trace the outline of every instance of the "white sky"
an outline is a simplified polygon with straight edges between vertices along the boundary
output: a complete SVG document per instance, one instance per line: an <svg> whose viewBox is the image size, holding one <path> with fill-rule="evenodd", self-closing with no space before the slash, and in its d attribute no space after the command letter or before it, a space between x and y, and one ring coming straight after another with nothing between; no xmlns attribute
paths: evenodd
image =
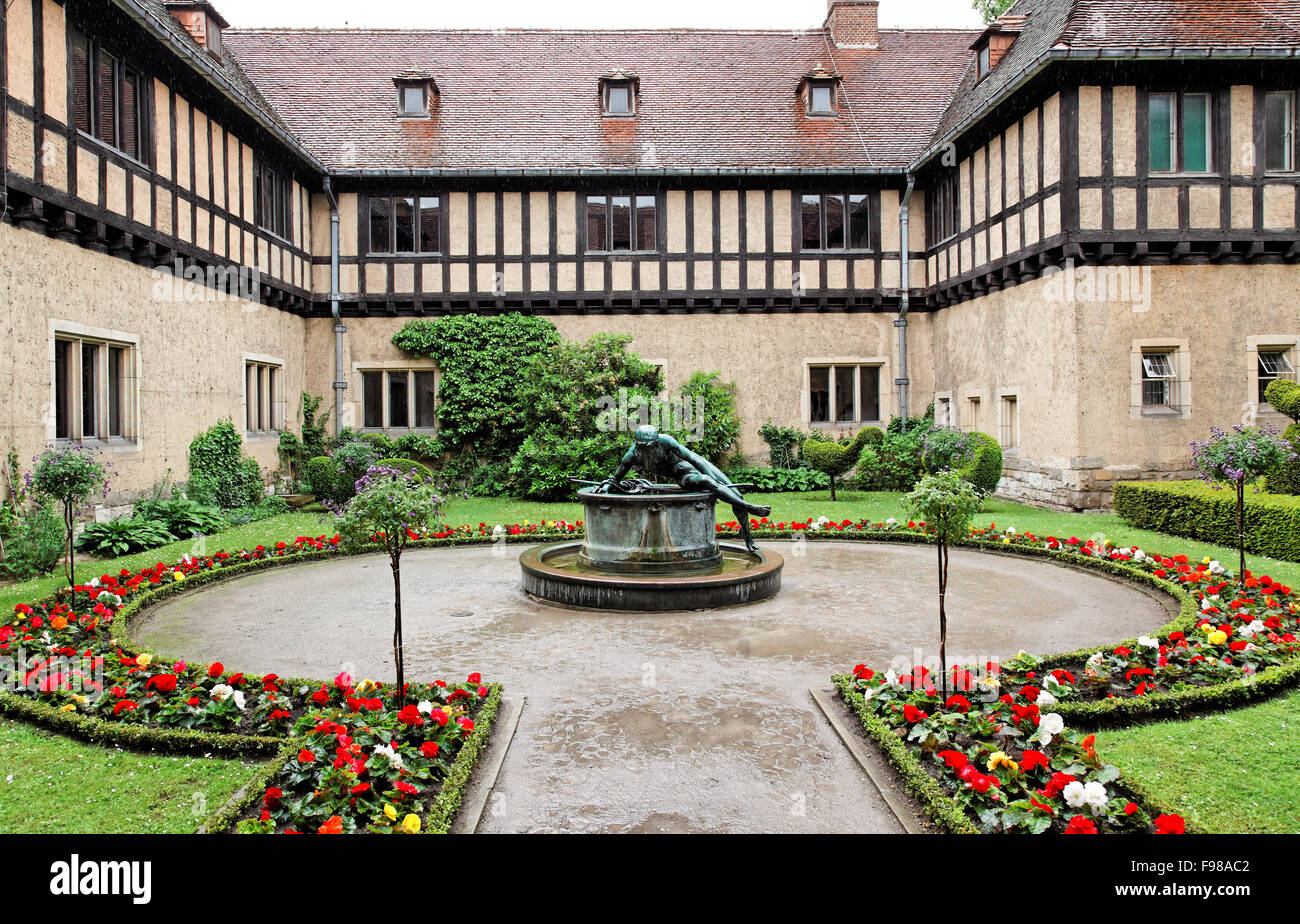
<svg viewBox="0 0 1300 924"><path fill-rule="evenodd" d="M826 15L827 0L657 0L647 5L589 0L461 0L452 3L446 0L213 0L213 4L234 28L266 26L325 27L486 28L519 27L592 28L665 28L684 27L743 28L807 28L821 25ZM880 7L881 26L975 28L982 25L969 0L882 0Z"/></svg>

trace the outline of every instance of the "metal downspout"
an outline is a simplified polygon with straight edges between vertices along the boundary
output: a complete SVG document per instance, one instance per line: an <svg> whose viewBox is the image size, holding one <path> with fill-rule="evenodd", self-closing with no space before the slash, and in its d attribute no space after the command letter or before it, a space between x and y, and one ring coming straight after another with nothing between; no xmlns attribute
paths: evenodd
<svg viewBox="0 0 1300 924"><path fill-rule="evenodd" d="M343 372L343 336L347 329L342 322L340 310L339 277L339 216L338 203L332 188L330 179L327 175L323 181L325 193L330 204L330 307L335 338L335 355L333 388L334 392L334 433L336 437L341 433L343 394L347 387Z"/></svg>
<svg viewBox="0 0 1300 924"><path fill-rule="evenodd" d="M898 371L895 383L898 387L901 432L906 432L909 412L908 405L908 386L907 339L908 315L910 304L910 222L909 217L910 201L915 185L915 175L908 172L906 189L900 203L899 215L900 231L900 268L901 290L899 313L894 325L898 331L898 350L899 354Z"/></svg>

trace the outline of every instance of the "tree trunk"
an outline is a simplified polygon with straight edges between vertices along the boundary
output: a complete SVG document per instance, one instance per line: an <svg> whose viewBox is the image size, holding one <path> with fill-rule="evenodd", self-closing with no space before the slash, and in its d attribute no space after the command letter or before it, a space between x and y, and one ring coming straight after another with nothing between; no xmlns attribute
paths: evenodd
<svg viewBox="0 0 1300 924"><path fill-rule="evenodd" d="M68 580L70 593L69 604L70 609L75 608L75 564L73 540L74 512L72 505L64 501L64 520L66 543L66 553L65 572Z"/></svg>
<svg viewBox="0 0 1300 924"><path fill-rule="evenodd" d="M940 660L941 686L944 701L947 701L946 638L946 613L945 602L948 567L947 544L941 533L937 541L938 566L939 574L939 604L940 638L939 650Z"/></svg>
<svg viewBox="0 0 1300 924"><path fill-rule="evenodd" d="M405 693L401 608L400 551L390 553L394 585L394 605L395 617L393 641L396 671L396 683L395 706L400 709L403 705Z"/></svg>
<svg viewBox="0 0 1300 924"><path fill-rule="evenodd" d="M833 474L830 478L830 498L831 502L836 502L836 479Z"/></svg>
<svg viewBox="0 0 1300 924"><path fill-rule="evenodd" d="M1244 531L1244 477L1236 482L1236 523L1238 536L1239 562L1238 581L1244 583L1246 576L1246 563L1244 547L1245 536Z"/></svg>

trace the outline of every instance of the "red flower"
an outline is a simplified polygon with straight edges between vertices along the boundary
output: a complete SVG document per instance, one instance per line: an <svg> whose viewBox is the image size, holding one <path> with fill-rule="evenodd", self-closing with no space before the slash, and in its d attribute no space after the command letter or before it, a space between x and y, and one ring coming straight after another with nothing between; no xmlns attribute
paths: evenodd
<svg viewBox="0 0 1300 924"><path fill-rule="evenodd" d="M371 786L370 782L360 782L352 787L350 791L353 795L358 795L370 790Z"/></svg>
<svg viewBox="0 0 1300 924"><path fill-rule="evenodd" d="M282 790L276 787L269 787L264 796L264 804L267 809L275 809L279 807L283 794Z"/></svg>
<svg viewBox="0 0 1300 924"><path fill-rule="evenodd" d="M871 680L874 676L874 671L868 668L863 664L858 664L853 669L852 674L855 679L864 680Z"/></svg>
<svg viewBox="0 0 1300 924"><path fill-rule="evenodd" d="M423 724L423 719L415 705L407 705L400 710L397 716L398 720L410 726L418 726Z"/></svg>
<svg viewBox="0 0 1300 924"><path fill-rule="evenodd" d="M456 721L462 732L462 736L467 737L473 731L475 726L473 720L463 717Z"/></svg>
<svg viewBox="0 0 1300 924"><path fill-rule="evenodd" d="M927 713L910 704L904 705L904 717L909 724L915 724L927 718Z"/></svg>
<svg viewBox="0 0 1300 924"><path fill-rule="evenodd" d="M1049 760L1046 754L1040 751L1034 750L1027 750L1022 753L1020 764L1022 772L1029 772L1036 768L1040 767L1047 768L1049 765Z"/></svg>
<svg viewBox="0 0 1300 924"><path fill-rule="evenodd" d="M468 683L476 685L482 683L481 673L477 672L473 672L468 675L467 680Z"/></svg>
<svg viewBox="0 0 1300 924"><path fill-rule="evenodd" d="M297 759L299 763L314 763L316 760L316 755L309 749L304 748L300 751Z"/></svg>
<svg viewBox="0 0 1300 924"><path fill-rule="evenodd" d="M1095 823L1090 819L1085 816L1077 815L1070 819L1064 833L1069 834L1096 834L1098 833Z"/></svg>
<svg viewBox="0 0 1300 924"><path fill-rule="evenodd" d="M395 784L395 788L400 792L407 795L417 795L419 792L418 788L407 782L403 781L399 781Z"/></svg>
<svg viewBox="0 0 1300 924"><path fill-rule="evenodd" d="M952 750L939 751L937 756L939 756L951 770L959 770L968 765L969 761L966 755L960 752Z"/></svg>
<svg viewBox="0 0 1300 924"><path fill-rule="evenodd" d="M967 698L957 694L950 696L945 705L947 709L963 713L968 713L972 705Z"/></svg>
<svg viewBox="0 0 1300 924"><path fill-rule="evenodd" d="M440 749L438 742L426 741L421 745L420 750L425 757L432 759L438 755Z"/></svg>
<svg viewBox="0 0 1300 924"><path fill-rule="evenodd" d="M1125 816L1130 816L1136 813L1140 810L1136 803L1128 802L1124 810Z"/></svg>
<svg viewBox="0 0 1300 924"><path fill-rule="evenodd" d="M119 715L124 711L131 711L137 708L137 704L133 701L124 699L117 702L112 709L115 716Z"/></svg>
<svg viewBox="0 0 1300 924"><path fill-rule="evenodd" d="M319 834L343 834L342 820L340 816L335 815L331 817L322 825L318 829Z"/></svg>
<svg viewBox="0 0 1300 924"><path fill-rule="evenodd" d="M207 672L208 676L214 678L218 677L224 673L224 665L218 661L212 663L209 667Z"/></svg>
<svg viewBox="0 0 1300 924"><path fill-rule="evenodd" d="M1157 834L1183 834L1185 831L1185 823L1183 818L1178 815L1159 815L1154 820L1154 824Z"/></svg>
<svg viewBox="0 0 1300 924"><path fill-rule="evenodd" d="M173 674L159 674L149 679L146 683L146 689L155 689L160 692L165 693L169 693L174 692L177 686L177 677Z"/></svg>

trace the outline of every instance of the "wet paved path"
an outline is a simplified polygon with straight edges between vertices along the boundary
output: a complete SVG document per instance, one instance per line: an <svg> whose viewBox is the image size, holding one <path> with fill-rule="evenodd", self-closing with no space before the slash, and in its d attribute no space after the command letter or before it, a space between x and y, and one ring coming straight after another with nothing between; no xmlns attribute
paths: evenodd
<svg viewBox="0 0 1300 924"><path fill-rule="evenodd" d="M918 650L928 656L938 634L932 547L823 542L771 544L786 557L783 589L776 598L746 607L697 613L609 614L563 610L535 602L519 590L518 547L410 551L403 559L403 599L409 678L458 678L473 670L529 698L480 831L549 831L887 832L900 830L896 821L812 702L808 692L858 662L912 664ZM391 673L391 577L385 557L368 556L270 570L167 601L155 608L139 635L158 650L257 672L328 678L345 668L358 677L387 678ZM952 553L949 601L950 659L962 660L1064 650L1127 637L1156 628L1168 618L1159 601L1105 578L1050 564L972 551Z"/></svg>

